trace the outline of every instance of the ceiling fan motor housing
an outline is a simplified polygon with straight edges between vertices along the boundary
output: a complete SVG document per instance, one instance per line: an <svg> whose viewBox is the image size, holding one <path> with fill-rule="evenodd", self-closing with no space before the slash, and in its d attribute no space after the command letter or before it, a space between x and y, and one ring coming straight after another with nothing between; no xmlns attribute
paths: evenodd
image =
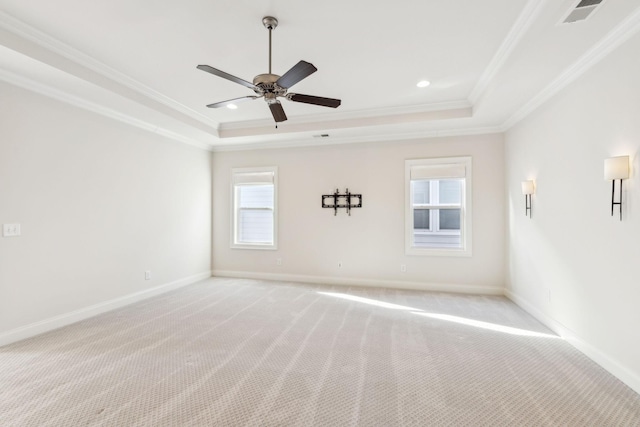
<svg viewBox="0 0 640 427"><path fill-rule="evenodd" d="M277 81L280 77L279 75L271 74L261 74L256 76L253 80L253 83L257 88L253 90L259 95L273 94L276 96L284 96L288 90L277 85Z"/></svg>

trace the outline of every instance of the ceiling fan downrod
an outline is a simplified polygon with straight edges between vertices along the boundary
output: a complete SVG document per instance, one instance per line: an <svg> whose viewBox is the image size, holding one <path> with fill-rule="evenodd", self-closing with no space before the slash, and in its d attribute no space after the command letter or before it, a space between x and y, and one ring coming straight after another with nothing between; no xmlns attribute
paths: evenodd
<svg viewBox="0 0 640 427"><path fill-rule="evenodd" d="M270 16L267 16L262 19L263 24L269 31L269 58L268 73L271 74L272 72L272 31L276 28L278 24L278 20L274 17Z"/></svg>

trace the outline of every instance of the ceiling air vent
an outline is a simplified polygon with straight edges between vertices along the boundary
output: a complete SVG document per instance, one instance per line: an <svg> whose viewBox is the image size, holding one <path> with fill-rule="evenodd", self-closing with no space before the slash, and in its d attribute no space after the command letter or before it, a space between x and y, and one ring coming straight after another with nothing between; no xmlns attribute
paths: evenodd
<svg viewBox="0 0 640 427"><path fill-rule="evenodd" d="M588 18L605 0L581 0L575 7L570 10L567 16L563 19L562 23L572 23L582 21Z"/></svg>

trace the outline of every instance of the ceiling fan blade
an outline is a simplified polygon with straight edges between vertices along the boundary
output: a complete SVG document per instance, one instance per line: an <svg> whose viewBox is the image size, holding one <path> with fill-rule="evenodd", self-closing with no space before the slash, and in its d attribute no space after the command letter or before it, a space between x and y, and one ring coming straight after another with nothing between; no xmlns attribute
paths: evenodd
<svg viewBox="0 0 640 427"><path fill-rule="evenodd" d="M274 102L269 104L269 107L276 123L278 122L282 122L287 120L287 117L281 104L278 100Z"/></svg>
<svg viewBox="0 0 640 427"><path fill-rule="evenodd" d="M317 68L310 63L305 61L301 60L276 81L277 85L283 88L287 89L291 87L308 76L317 71Z"/></svg>
<svg viewBox="0 0 640 427"><path fill-rule="evenodd" d="M245 96L247 97L242 97L228 100L211 104L205 105L209 108L218 108L226 106L233 103L236 103L261 98L258 96Z"/></svg>
<svg viewBox="0 0 640 427"><path fill-rule="evenodd" d="M197 68L204 71L223 78L238 84L242 85L251 89L256 89L257 87L253 84L249 82L217 69L207 65L198 65Z"/></svg>
<svg viewBox="0 0 640 427"><path fill-rule="evenodd" d="M339 99L320 97L309 95L291 93L287 95L287 99L291 100L291 101L304 103L322 106L336 108L341 105L341 100Z"/></svg>

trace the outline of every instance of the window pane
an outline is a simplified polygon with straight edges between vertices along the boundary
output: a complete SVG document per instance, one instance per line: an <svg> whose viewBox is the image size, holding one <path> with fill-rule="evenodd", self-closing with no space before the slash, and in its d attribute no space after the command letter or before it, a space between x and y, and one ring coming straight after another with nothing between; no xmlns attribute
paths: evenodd
<svg viewBox="0 0 640 427"><path fill-rule="evenodd" d="M427 233L422 232L422 233L415 231L413 237L413 246L421 248L462 248L461 234Z"/></svg>
<svg viewBox="0 0 640 427"><path fill-rule="evenodd" d="M430 210L426 209L415 209L414 212L414 230L430 230Z"/></svg>
<svg viewBox="0 0 640 427"><path fill-rule="evenodd" d="M461 195L462 179L453 179L451 180L439 180L439 204L461 204Z"/></svg>
<svg viewBox="0 0 640 427"><path fill-rule="evenodd" d="M271 210L246 210L240 209L239 214L238 235L239 243L273 243L273 215Z"/></svg>
<svg viewBox="0 0 640 427"><path fill-rule="evenodd" d="M266 207L273 208L274 202L274 187L271 183L266 185L241 185L237 186L238 192L238 208L261 208Z"/></svg>
<svg viewBox="0 0 640 427"><path fill-rule="evenodd" d="M440 230L460 230L460 216L461 212L460 209L440 209L439 212L439 226Z"/></svg>
<svg viewBox="0 0 640 427"><path fill-rule="evenodd" d="M417 180L415 181L411 181L412 188L413 194L413 204L430 204L430 190L429 188L430 184L430 180Z"/></svg>

